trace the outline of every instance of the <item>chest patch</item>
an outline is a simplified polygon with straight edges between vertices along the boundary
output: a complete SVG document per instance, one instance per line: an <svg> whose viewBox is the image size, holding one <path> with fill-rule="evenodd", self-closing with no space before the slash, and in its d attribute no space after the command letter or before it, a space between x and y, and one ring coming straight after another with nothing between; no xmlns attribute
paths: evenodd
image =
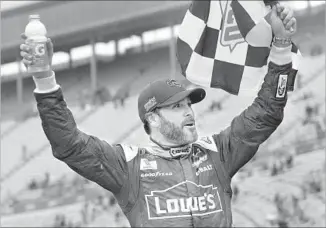
<svg viewBox="0 0 326 228"><path fill-rule="evenodd" d="M156 191L155 190L151 191L149 195L145 195L145 200L146 200L148 216L149 220L175 218L195 216L200 216L222 212L222 207L220 197L216 187L213 187L213 185L202 186L190 181L186 180L171 187L164 190ZM192 185L193 188L197 188L200 195L187 197L180 197L179 192L186 188L186 185Z"/></svg>

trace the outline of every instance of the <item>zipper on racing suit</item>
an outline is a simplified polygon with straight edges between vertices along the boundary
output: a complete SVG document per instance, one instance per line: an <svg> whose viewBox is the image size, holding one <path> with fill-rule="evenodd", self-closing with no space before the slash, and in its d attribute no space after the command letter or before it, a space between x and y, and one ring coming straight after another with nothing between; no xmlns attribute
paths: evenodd
<svg viewBox="0 0 326 228"><path fill-rule="evenodd" d="M185 156L181 156L179 159L180 166L182 167L182 173L184 181L188 180L187 179L185 172L185 168L188 168L184 166L188 166L183 164L185 162L189 162L187 158L188 158L189 155ZM190 212L189 212L191 216L191 227L195 227L194 225L194 221L191 209ZM189 190L187 184L185 185L186 187L187 191L187 195L188 199L190 197L189 192Z"/></svg>
<svg viewBox="0 0 326 228"><path fill-rule="evenodd" d="M220 183L223 189L223 194L224 194L222 203L226 211L225 213L226 223L228 227L232 227L232 221L231 202L232 192L231 183L231 179L224 168L224 158L223 160L221 156L216 156L215 160L211 155L212 151L211 153L209 150L207 154L208 154L210 158L214 165L214 168ZM222 152L217 152L219 153L221 153ZM213 153L217 153L215 152L213 152ZM229 200L229 202L226 201Z"/></svg>

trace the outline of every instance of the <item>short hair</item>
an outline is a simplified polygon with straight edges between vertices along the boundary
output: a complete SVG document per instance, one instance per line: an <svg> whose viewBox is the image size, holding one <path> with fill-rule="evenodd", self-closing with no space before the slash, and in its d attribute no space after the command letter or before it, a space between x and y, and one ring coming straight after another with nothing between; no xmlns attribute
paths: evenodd
<svg viewBox="0 0 326 228"><path fill-rule="evenodd" d="M161 108L155 108L154 110L150 112L145 114L145 118L143 124L144 122L144 128L145 132L149 135L151 134L151 128L149 122L147 118L150 113L157 113L159 115L161 114L157 111Z"/></svg>
<svg viewBox="0 0 326 228"><path fill-rule="evenodd" d="M144 121L144 129L148 136L149 135L151 134L151 131L148 120L146 118Z"/></svg>

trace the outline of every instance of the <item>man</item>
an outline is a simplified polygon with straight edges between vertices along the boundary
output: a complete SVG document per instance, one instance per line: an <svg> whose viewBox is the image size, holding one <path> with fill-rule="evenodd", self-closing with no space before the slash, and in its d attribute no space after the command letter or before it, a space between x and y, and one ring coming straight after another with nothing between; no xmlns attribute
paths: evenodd
<svg viewBox="0 0 326 228"><path fill-rule="evenodd" d="M193 111L191 105L204 99L205 91L200 88L186 90L175 80L159 80L148 85L139 95L138 104L139 115L152 142L148 147L144 148L122 145L112 145L93 136L86 134L78 129L71 113L67 107L60 86L56 84L53 71L36 73L34 79L36 86L35 95L44 131L52 147L54 157L64 162L72 169L84 177L97 183L114 194L132 227L160 226L179 227L232 227L231 200L232 191L230 185L231 179L236 172L253 157L259 147L275 130L282 121L287 95L279 91L282 79L291 70L291 44L290 39L296 29L296 21L291 10L281 6L273 7L271 19L272 29L276 37L271 51L269 69L261 89L252 105L232 121L231 126L220 133L198 139ZM21 44L21 54L26 65L32 64L29 52L29 46ZM53 52L52 43L49 41L49 54Z"/></svg>

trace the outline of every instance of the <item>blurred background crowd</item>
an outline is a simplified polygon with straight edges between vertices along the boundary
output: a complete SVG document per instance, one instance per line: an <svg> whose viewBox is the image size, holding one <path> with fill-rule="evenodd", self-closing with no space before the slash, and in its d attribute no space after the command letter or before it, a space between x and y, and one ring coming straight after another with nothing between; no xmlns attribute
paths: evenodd
<svg viewBox="0 0 326 228"><path fill-rule="evenodd" d="M1 183L1 226L68 227L97 227L102 226L130 227L111 193L77 175L65 165L53 158L49 144L43 132L33 96L34 82L20 61L19 53L20 35L28 21L28 15L39 13L55 46L53 64L57 79L64 92L65 98L81 130L113 143L123 143L141 146L149 142L137 114L137 95L147 83L159 78L178 78L188 87L194 86L183 78L175 58L175 41L182 18L190 1L29 1L13 2L1 1ZM326 167L324 150L326 129L325 100L325 1L292 1L283 3L293 6L298 23L298 31L294 39L303 55L296 80L295 92L290 93L283 123L276 131L260 148L257 154L232 180L234 225L244 227L320 227L325 226L325 175ZM252 102L254 95L238 97L216 89L207 89L207 99L194 106L198 130L203 135L219 132L230 124L231 120Z"/></svg>

